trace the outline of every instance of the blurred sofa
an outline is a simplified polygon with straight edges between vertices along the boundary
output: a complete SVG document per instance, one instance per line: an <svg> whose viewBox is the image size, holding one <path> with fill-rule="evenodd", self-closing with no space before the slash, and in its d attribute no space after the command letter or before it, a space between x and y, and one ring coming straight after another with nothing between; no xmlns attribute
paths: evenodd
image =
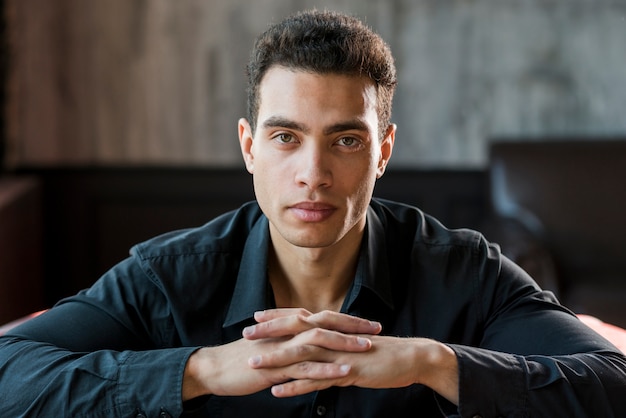
<svg viewBox="0 0 626 418"><path fill-rule="evenodd" d="M42 236L40 183L36 178L30 177L13 178L0 176L0 324L43 307L44 301L42 278Z"/></svg>
<svg viewBox="0 0 626 418"><path fill-rule="evenodd" d="M626 184L626 139L617 138L602 140L574 140L556 139L549 141L495 141L490 145L489 178L490 201L496 218L486 229L487 237L500 243L503 252L527 270L544 287L554 291L563 303L577 313L589 315L626 328Z"/></svg>

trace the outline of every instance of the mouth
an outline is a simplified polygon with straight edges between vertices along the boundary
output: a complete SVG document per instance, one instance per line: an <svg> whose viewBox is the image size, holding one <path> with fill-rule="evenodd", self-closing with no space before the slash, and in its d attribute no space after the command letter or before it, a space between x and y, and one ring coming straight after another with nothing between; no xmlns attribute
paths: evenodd
<svg viewBox="0 0 626 418"><path fill-rule="evenodd" d="M336 207L330 204L322 202L308 202L300 202L289 207L288 210L299 220L305 222L321 222L329 218L337 209Z"/></svg>

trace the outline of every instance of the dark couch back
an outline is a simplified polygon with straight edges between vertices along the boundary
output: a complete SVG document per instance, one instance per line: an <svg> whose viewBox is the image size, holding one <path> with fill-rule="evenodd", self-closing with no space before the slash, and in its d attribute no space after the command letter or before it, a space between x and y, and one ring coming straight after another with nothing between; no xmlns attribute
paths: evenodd
<svg viewBox="0 0 626 418"><path fill-rule="evenodd" d="M626 289L626 175L626 140L615 139L598 141L578 140L562 140L547 142L495 142L491 149L491 199L496 213L501 216L515 218L542 240L553 255L565 291L579 292L582 287L587 295L594 292L594 285L603 285L605 289Z"/></svg>
<svg viewBox="0 0 626 418"><path fill-rule="evenodd" d="M153 167L149 168L79 168L57 169L26 169L21 172L37 177L41 181L43 213L43 266L46 301L50 304L58 299L90 285L106 270L125 257L133 244L169 230L197 226L254 198L251 176L243 169ZM452 227L476 227L481 224L489 204L485 191L486 173L481 170L417 170L391 169L377 183L374 195L419 206Z"/></svg>

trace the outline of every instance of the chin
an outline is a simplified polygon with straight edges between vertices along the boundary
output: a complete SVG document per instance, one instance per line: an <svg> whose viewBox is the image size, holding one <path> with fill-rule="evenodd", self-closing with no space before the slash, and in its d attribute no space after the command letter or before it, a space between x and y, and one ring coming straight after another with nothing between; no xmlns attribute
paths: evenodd
<svg viewBox="0 0 626 418"><path fill-rule="evenodd" d="M303 248L309 248L313 249L330 247L338 241L335 239L317 239L310 237L304 237L302 238L297 238L292 240L288 240L292 245Z"/></svg>

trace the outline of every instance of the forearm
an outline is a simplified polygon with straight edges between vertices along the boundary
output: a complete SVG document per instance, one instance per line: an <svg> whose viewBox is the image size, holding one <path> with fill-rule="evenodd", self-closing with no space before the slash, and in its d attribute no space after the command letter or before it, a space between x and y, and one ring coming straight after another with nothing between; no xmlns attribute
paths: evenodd
<svg viewBox="0 0 626 418"><path fill-rule="evenodd" d="M2 411L13 417L30 416L46 416L53 412L58 416L131 416L134 411L141 410L151 416L157 416L162 407L175 417L182 412L181 386L183 370L189 356L194 349L188 348L135 352L129 351L121 352L105 350L88 353L76 353L47 344L13 338L5 337L0 340L0 394L11 402L0 402Z"/></svg>
<svg viewBox="0 0 626 418"><path fill-rule="evenodd" d="M626 359L618 354L606 353L598 354L588 353L558 356L523 356L507 354L469 347L450 345L457 354L459 362L459 411L462 416L512 416L519 413L531 416L561 417L586 416L626 416L626 405L623 401L623 394L626 387Z"/></svg>

